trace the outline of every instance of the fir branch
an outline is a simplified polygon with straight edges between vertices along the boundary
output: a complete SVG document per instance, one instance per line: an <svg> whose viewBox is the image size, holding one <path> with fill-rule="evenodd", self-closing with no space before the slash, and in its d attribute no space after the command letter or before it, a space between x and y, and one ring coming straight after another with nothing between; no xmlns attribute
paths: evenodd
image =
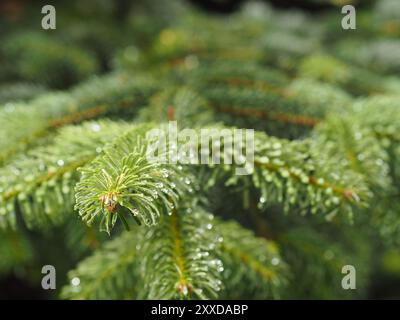
<svg viewBox="0 0 400 320"><path fill-rule="evenodd" d="M145 257L143 269L146 284L144 297L148 299L203 299L216 298L221 288L221 278L222 266L216 255L217 238L212 230L213 216L197 208L182 208L175 211L169 216L164 216L158 226L149 229L144 246Z"/></svg>
<svg viewBox="0 0 400 320"><path fill-rule="evenodd" d="M315 118L302 116L301 115L281 113L282 112L269 112L254 108L241 108L229 106L217 106L216 109L219 112L224 113L235 116L244 117L256 118L260 120L275 121L291 125L308 127L312 128L320 122L320 120Z"/></svg>
<svg viewBox="0 0 400 320"><path fill-rule="evenodd" d="M95 251L93 255L80 262L76 269L68 273L70 284L64 287L61 295L63 298L76 299L132 299L138 297L141 279L138 273L138 248L142 233L140 229L135 232L126 232L120 235L116 238L108 242L100 249ZM77 281L78 285L73 282Z"/></svg>
<svg viewBox="0 0 400 320"><path fill-rule="evenodd" d="M75 215L71 215L67 217L65 222L62 227L65 240L65 244L69 251L72 257L76 259L82 259L86 254L94 251L99 249L106 240L110 240L108 236L94 228L88 227L87 225L80 223L79 218Z"/></svg>
<svg viewBox="0 0 400 320"><path fill-rule="evenodd" d="M222 293L222 296L229 299L234 299L244 295L249 298L256 299L262 299L279 298L287 283L288 269L280 256L278 249L275 243L261 238L256 238L252 232L245 229L235 222L221 222L217 226L221 236L219 248L221 256L225 269L223 274L225 289Z"/></svg>
<svg viewBox="0 0 400 320"><path fill-rule="evenodd" d="M335 160L319 156L319 146L310 141L294 142L270 137L262 133L257 133L254 142L255 147L254 170L250 176L240 176L235 174L238 165L223 164L215 167L209 159L210 170L205 172L203 188L209 188L219 180L226 180L226 185L252 185L260 191L260 207L280 202L286 212L296 207L303 214L308 212L325 214L328 219L340 212L347 213L351 218L353 206L366 205L370 194L361 176L352 172L339 164ZM161 212L167 213L178 205L180 195L190 192L191 176L181 170L182 165L149 163L146 157L146 149L152 142L144 140L145 129L128 132L112 144L90 165L82 169L82 178L77 187L77 208L84 221L90 223L98 216L102 217L101 224L108 233L119 217L123 220L125 209L130 215L149 225L156 224ZM168 144L165 154L169 154L171 144ZM223 150L225 141L220 141Z"/></svg>
<svg viewBox="0 0 400 320"><path fill-rule="evenodd" d="M59 223L64 219L63 213L69 213L73 206L73 187L78 177L76 169L93 160L112 136L116 136L122 130L128 128L127 124L103 121L99 122L89 122L79 127L70 126L62 129L51 145L30 150L27 154L18 158L8 165L0 169L0 213L0 220L3 227L8 225L15 226L15 203L19 205L26 223L31 227L35 226L44 227L48 222Z"/></svg>
<svg viewBox="0 0 400 320"><path fill-rule="evenodd" d="M76 208L84 221L90 224L97 218L101 216L100 228L109 233L119 217L127 228L125 214L131 215L139 224L153 225L157 223L161 214L170 212L177 206L179 197L188 191L191 181L190 176L185 176L178 167L167 164L163 165L159 163L147 161L147 146L152 142L145 140L146 133L153 127L144 125L137 127L118 138L108 147L103 151L102 155L89 165L81 169L82 178L76 187Z"/></svg>
<svg viewBox="0 0 400 320"><path fill-rule="evenodd" d="M283 297L289 299L301 296L311 299L318 297L326 298L330 297L338 299L341 298L351 298L360 297L366 291L368 284L368 275L371 266L362 262L369 258L370 250L367 245L369 236L362 232L354 233L353 228L347 228L344 226L338 228L320 225L315 227L310 224L297 227L291 227L290 230L281 232L278 241L282 250L282 256L291 267L293 274L302 274L303 276L290 281L290 285L284 293ZM341 272L343 266L351 264L357 269L357 290L343 290L341 283L343 275ZM315 280L311 283L307 281L308 277L312 277Z"/></svg>
<svg viewBox="0 0 400 320"><path fill-rule="evenodd" d="M311 140L295 141L291 142L286 140L270 137L258 131L255 136L254 147L255 152L253 173L249 176L239 176L234 174L234 165L228 165L214 166L211 171L205 170L204 182L207 188L215 185L217 181L225 181L226 186L235 186L240 190L245 189L240 186L247 188L251 185L260 191L259 207L264 207L276 203L282 204L285 212L292 211L295 207L302 215L308 212L325 214L327 218L331 218L340 212L346 213L351 217L354 206L367 205L370 193L362 175L355 173L343 166L335 160L320 156L320 146ZM246 203L250 202L246 198L248 194L244 193Z"/></svg>
<svg viewBox="0 0 400 320"><path fill-rule="evenodd" d="M28 265L32 263L33 257L33 253L31 244L25 234L21 232L17 232L12 230L6 231L0 231L0 253L1 257L0 262L0 274L5 275L9 272L22 267Z"/></svg>
<svg viewBox="0 0 400 320"><path fill-rule="evenodd" d="M305 57L300 63L298 69L298 76L309 78L340 86L343 90L356 95L365 95L377 93L391 93L390 82L387 77L384 77L371 71L358 67L351 63L347 63L344 61L335 57L325 54L319 53Z"/></svg>
<svg viewBox="0 0 400 320"><path fill-rule="evenodd" d="M187 80L190 84L203 86L209 84L226 84L234 86L242 86L260 90L267 92L273 92L278 93L284 96L287 94L285 87L290 79L278 69L269 68L259 63L253 61L243 62L239 64L234 61L199 61L194 58L197 63L189 70L182 71L184 77L186 72L190 71L190 75Z"/></svg>
<svg viewBox="0 0 400 320"><path fill-rule="evenodd" d="M207 102L198 92L189 87L179 87L171 86L173 87L167 88L152 96L148 107L141 109L137 120L140 122L148 122L161 123L169 121L177 121L180 126L189 128L192 127L199 127L211 123L214 115Z"/></svg>
<svg viewBox="0 0 400 320"><path fill-rule="evenodd" d="M11 35L2 40L2 44L1 53L5 60L15 61L9 71L13 76L23 80L33 81L56 88L67 87L97 72L99 68L98 62L95 58L92 53L87 51L72 44L67 45L56 39L39 32L24 32Z"/></svg>
<svg viewBox="0 0 400 320"><path fill-rule="evenodd" d="M25 149L39 138L45 136L53 129L67 124L71 124L116 112L128 110L134 105L139 105L154 89L149 79L139 77L131 79L125 74L115 74L102 78L94 79L77 87L68 93L52 93L39 97L28 103L24 104L11 105L0 111L0 154L0 162L5 162L19 151Z"/></svg>
<svg viewBox="0 0 400 320"><path fill-rule="evenodd" d="M0 108L5 107L5 104L12 102L14 103L17 102L28 101L45 92L46 88L42 86L27 82L28 83L21 82L10 84L0 86Z"/></svg>
<svg viewBox="0 0 400 320"><path fill-rule="evenodd" d="M389 157L373 130L368 126L363 125L360 121L355 120L353 116L341 117L335 116L331 116L319 127L315 133L315 141L320 146L326 156L337 159L342 165L347 167L354 172L357 172L364 175L366 179L372 186L386 189L390 186L389 175Z"/></svg>

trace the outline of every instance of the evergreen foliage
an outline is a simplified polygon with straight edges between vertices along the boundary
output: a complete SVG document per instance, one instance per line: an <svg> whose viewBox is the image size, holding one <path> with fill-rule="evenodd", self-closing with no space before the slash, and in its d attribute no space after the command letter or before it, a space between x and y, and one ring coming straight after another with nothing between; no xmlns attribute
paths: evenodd
<svg viewBox="0 0 400 320"><path fill-rule="evenodd" d="M400 7L395 0L370 1L358 10L357 30L349 34L340 29L339 1L306 0L308 6L322 5L331 8L313 16L300 10L281 10L262 2L245 3L239 11L227 16L210 16L183 1L174 0L164 4L157 1L140 1L122 15L114 1L102 1L98 7L88 4L60 5L57 12L74 26L57 28L57 38L42 32L28 32L30 25L16 27L12 20L4 20L4 30L15 30L0 35L0 275L12 274L37 284L41 266L52 250L59 251L47 263L69 272L58 286L57 297L69 299L208 299L351 298L368 297L375 278L387 275L378 261L393 261L388 268L399 263L398 246L400 242L400 138L399 17ZM145 155L152 141L145 135L155 128L167 134L168 121L176 121L179 129L192 128L198 133L203 129L254 128L254 168L249 175L236 175L237 163L209 164L152 163ZM342 267L349 264L357 268L357 291L341 289ZM25 4L18 14L20 18L37 9L33 4ZM170 143L159 155L169 155L176 146ZM216 143L224 151L226 141L221 139Z"/></svg>

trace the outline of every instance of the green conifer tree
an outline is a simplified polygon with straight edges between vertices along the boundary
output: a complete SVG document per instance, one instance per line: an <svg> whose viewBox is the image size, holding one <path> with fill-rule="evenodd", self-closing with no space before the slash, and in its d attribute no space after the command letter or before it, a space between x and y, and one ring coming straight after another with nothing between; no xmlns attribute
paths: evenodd
<svg viewBox="0 0 400 320"><path fill-rule="evenodd" d="M49 263L57 268L57 289L54 297L70 299L249 299L312 298L319 299L371 297L375 277L400 276L400 201L400 128L399 25L400 2L393 0L370 1L357 12L357 31L340 30L339 1L309 0L311 4L328 5L329 9L317 15L294 9L277 9L263 2L247 2L236 12L222 17L208 14L185 2L176 0L164 5L158 1L139 1L121 18L121 9L112 1L60 4L56 11L61 25L52 33L33 30L37 21L32 18L37 6L26 3L17 9L17 18L2 21L0 66L0 276L14 275L22 280L40 286L41 266ZM237 175L238 164L205 164L151 163L145 153L150 144L147 133L154 128L166 133L169 121L176 121L180 129L254 129L254 170L249 175ZM357 271L357 290L344 290L341 285L344 265L353 265ZM172 152L173 146L168 144L165 154ZM219 147L226 148L221 138Z"/></svg>

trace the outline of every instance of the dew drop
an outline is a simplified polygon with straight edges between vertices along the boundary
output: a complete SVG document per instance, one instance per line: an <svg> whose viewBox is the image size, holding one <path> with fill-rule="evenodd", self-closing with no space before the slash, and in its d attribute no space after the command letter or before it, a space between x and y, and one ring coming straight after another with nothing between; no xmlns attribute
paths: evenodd
<svg viewBox="0 0 400 320"><path fill-rule="evenodd" d="M62 166L64 166L64 161L61 159L57 161L57 165L61 167Z"/></svg>
<svg viewBox="0 0 400 320"><path fill-rule="evenodd" d="M95 132L99 132L101 130L101 126L98 124L93 124L92 126L92 130Z"/></svg>
<svg viewBox="0 0 400 320"><path fill-rule="evenodd" d="M272 265L276 266L277 265L280 263L280 259L276 257L273 257L271 261Z"/></svg>
<svg viewBox="0 0 400 320"><path fill-rule="evenodd" d="M76 287L77 286L81 285L80 284L80 279L78 277L74 277L71 281L71 285Z"/></svg>

